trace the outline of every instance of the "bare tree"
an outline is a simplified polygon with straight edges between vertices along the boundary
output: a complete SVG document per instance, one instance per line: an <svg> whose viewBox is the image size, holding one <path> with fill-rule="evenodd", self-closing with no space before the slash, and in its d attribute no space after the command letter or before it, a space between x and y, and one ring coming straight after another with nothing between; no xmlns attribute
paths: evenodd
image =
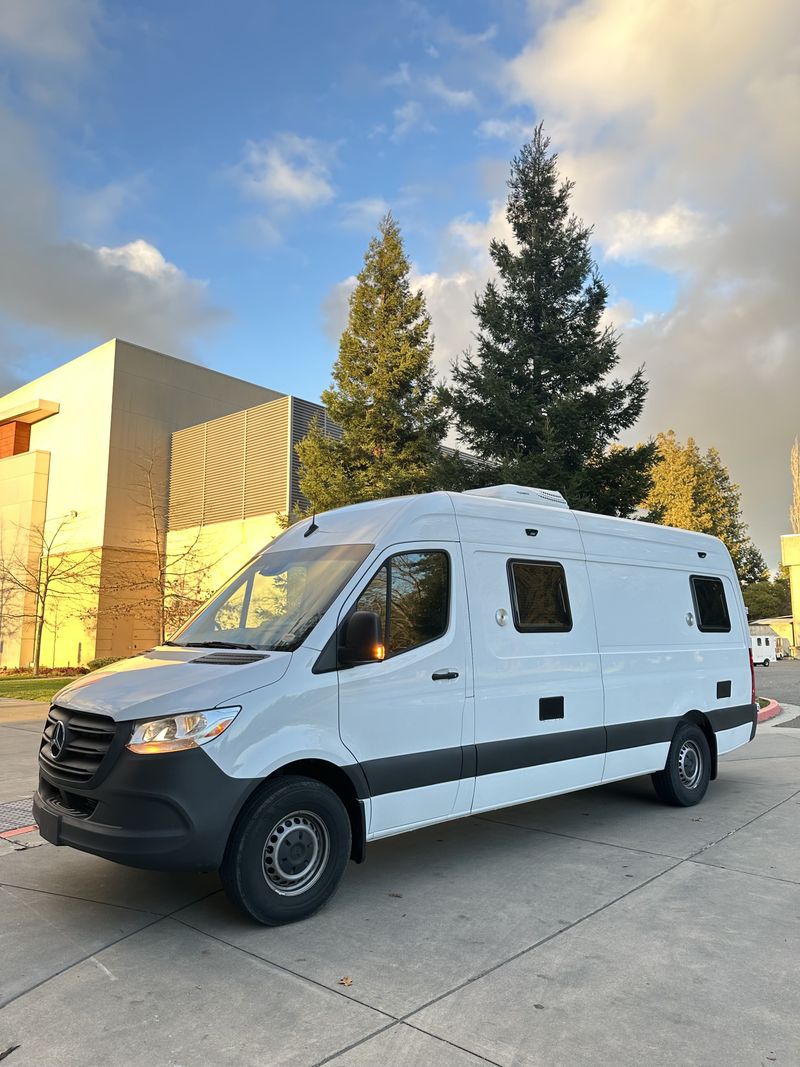
<svg viewBox="0 0 800 1067"><path fill-rule="evenodd" d="M108 587L116 594L105 602L104 613L119 617L133 614L147 622L160 643L188 618L214 591L213 572L225 554L214 556L203 548L203 527L198 527L187 544L176 550L169 550L167 535L167 509L168 495L162 459L157 453L142 454L136 464L137 476L131 488L131 496L138 513L138 533L116 551L114 565L107 567Z"/></svg>
<svg viewBox="0 0 800 1067"><path fill-rule="evenodd" d="M796 437L790 453L790 467L792 482L792 500L790 508L790 520L792 532L800 535L800 440Z"/></svg>
<svg viewBox="0 0 800 1067"><path fill-rule="evenodd" d="M71 550L63 532L77 516L76 511L44 523L27 527L15 526L9 538L7 530L0 533L0 586L2 593L1 608L3 635L17 634L27 621L33 622L33 674L38 675L40 671L43 633L54 604L63 619L69 615L82 616L88 596L96 596L99 583L99 553L94 549Z"/></svg>

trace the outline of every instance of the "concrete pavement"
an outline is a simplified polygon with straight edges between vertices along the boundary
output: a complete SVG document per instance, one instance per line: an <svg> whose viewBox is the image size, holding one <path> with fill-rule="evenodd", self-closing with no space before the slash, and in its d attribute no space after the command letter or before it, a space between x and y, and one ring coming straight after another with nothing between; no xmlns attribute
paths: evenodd
<svg viewBox="0 0 800 1067"><path fill-rule="evenodd" d="M48 844L0 855L0 1054L16 1045L2 1067L146 1065L152 1067L207 1065L453 1065L670 1064L793 1065L800 1062L800 991L795 979L800 935L800 731L786 726L799 707L760 727L755 743L725 758L703 804L691 809L669 809L657 803L647 779L613 785L424 830L370 845L366 865L350 866L338 895L322 912L303 923L273 930L252 925L228 906L215 877L138 872ZM9 764L16 782L33 784L39 725L0 724L0 780Z"/></svg>

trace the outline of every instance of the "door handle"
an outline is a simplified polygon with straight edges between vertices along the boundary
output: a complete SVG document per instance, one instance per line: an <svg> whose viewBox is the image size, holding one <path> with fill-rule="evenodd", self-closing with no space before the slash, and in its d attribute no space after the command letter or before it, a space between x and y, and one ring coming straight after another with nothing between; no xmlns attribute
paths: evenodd
<svg viewBox="0 0 800 1067"><path fill-rule="evenodd" d="M457 671L450 669L444 669L433 672L432 676L432 680L436 681L441 680L450 680L458 678L459 675Z"/></svg>

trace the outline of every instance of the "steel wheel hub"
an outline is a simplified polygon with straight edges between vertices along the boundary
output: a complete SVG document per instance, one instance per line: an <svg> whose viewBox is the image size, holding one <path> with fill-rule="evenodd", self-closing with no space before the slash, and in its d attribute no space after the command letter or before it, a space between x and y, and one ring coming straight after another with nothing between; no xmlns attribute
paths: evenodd
<svg viewBox="0 0 800 1067"><path fill-rule="evenodd" d="M328 830L324 822L317 816L309 812L298 811L285 817L275 825L267 838L263 856L263 868L266 881L274 891L283 896L297 895L309 889L319 878L327 863L330 850Z"/></svg>
<svg viewBox="0 0 800 1067"><path fill-rule="evenodd" d="M683 742L678 754L678 772L681 783L686 787L691 789L696 788L700 781L703 773L703 756L698 744L691 739Z"/></svg>

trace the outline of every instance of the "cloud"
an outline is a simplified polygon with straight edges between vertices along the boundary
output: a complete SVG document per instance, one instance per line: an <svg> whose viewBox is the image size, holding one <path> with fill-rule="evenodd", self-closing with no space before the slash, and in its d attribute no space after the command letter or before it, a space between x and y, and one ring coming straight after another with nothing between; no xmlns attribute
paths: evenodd
<svg viewBox="0 0 800 1067"><path fill-rule="evenodd" d="M321 308L324 334L332 344L338 345L340 337L347 323L350 297L357 283L357 275L352 275L335 284L331 288L323 299Z"/></svg>
<svg viewBox="0 0 800 1067"><path fill-rule="evenodd" d="M455 89L445 83L439 75L424 79L424 87L429 94L453 109L461 109L475 107L477 103L476 96L472 90Z"/></svg>
<svg viewBox="0 0 800 1067"><path fill-rule="evenodd" d="M605 255L610 259L645 262L654 258L658 263L663 263L670 253L695 246L713 234L716 228L707 216L682 204L676 204L661 213L655 213L638 210L621 211L612 217L604 231L605 235L604 246Z"/></svg>
<svg viewBox="0 0 800 1067"><path fill-rule="evenodd" d="M531 138L534 128L534 123L518 119L500 119L496 118L482 121L476 129L477 136L486 139L496 139L510 141L516 144L522 144Z"/></svg>
<svg viewBox="0 0 800 1067"><path fill-rule="evenodd" d="M26 58L45 61L49 64L74 66L82 63L96 44L94 25L99 15L99 4L94 0L3 0L2 13L0 20L0 49Z"/></svg>
<svg viewBox="0 0 800 1067"><path fill-rule="evenodd" d="M331 148L312 138L305 138L293 133L281 133L266 141L250 141L246 143L242 160L233 170L234 177L244 194L271 207L282 209L310 210L329 203L335 195L330 178Z"/></svg>
<svg viewBox="0 0 800 1067"><path fill-rule="evenodd" d="M362 232L375 230L379 221L390 209L388 202L381 197L368 197L341 205L340 216L340 225L344 228Z"/></svg>
<svg viewBox="0 0 800 1067"><path fill-rule="evenodd" d="M797 167L800 156L800 84L794 48L796 13L790 0L770 0L756 9L746 0L686 0L679 13L671 0L632 5L622 0L583 0L555 14L506 68L506 87L510 98L543 116L560 149L563 172L576 179L575 205L596 227L597 246L609 257L656 264L679 275L680 285L674 308L627 331L620 347L628 369L644 360L652 387L638 434L674 427L680 435L694 434L704 445L716 445L742 488L746 515L757 540L772 562L777 558L777 536L785 530L789 491L787 460L791 440L800 428L795 400L800 390L800 333L796 295L799 244Z"/></svg>
<svg viewBox="0 0 800 1067"><path fill-rule="evenodd" d="M413 129L418 127L425 132L432 132L434 128L425 118L425 112L419 101L411 100L393 110L394 126L391 138L397 140L401 139Z"/></svg>
<svg viewBox="0 0 800 1067"><path fill-rule="evenodd" d="M82 84L97 50L94 23L100 8L87 0L8 0L0 17L0 50L14 73L13 85L22 86L37 106L36 123L15 113L11 80L0 85L0 143L3 147L0 174L0 321L7 336L41 337L46 332L91 343L119 335L156 348L185 351L192 339L221 323L226 313L213 305L204 282L192 278L168 260L154 244L140 237L115 247L108 241L98 247L78 238L89 235L100 244L100 230L107 234L113 218L124 208L129 192L109 187L97 191L96 203L87 191L63 198L52 180L50 162L41 146L51 110L62 112L81 101ZM4 359L14 368L11 379L17 377L21 359L4 345Z"/></svg>

